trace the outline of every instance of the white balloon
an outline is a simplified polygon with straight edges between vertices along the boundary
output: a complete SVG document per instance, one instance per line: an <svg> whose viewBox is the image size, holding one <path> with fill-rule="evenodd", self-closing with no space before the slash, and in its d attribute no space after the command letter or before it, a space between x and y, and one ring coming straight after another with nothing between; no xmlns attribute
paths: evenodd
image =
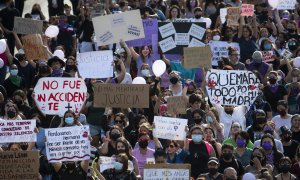
<svg viewBox="0 0 300 180"><path fill-rule="evenodd" d="M166 65L164 61L160 60L156 60L153 64L152 67L153 73L154 73L156 77L160 77L165 71L166 69Z"/></svg>
<svg viewBox="0 0 300 180"><path fill-rule="evenodd" d="M58 57L59 59L64 60L65 56L64 52L61 50L55 50L53 54L53 55Z"/></svg>
<svg viewBox="0 0 300 180"><path fill-rule="evenodd" d="M50 25L47 29L46 28L45 35L51 38L53 38L57 36L59 32L59 28L58 27L54 25Z"/></svg>
<svg viewBox="0 0 300 180"><path fill-rule="evenodd" d="M137 77L133 79L132 84L146 84L146 80L142 77Z"/></svg>
<svg viewBox="0 0 300 180"><path fill-rule="evenodd" d="M6 41L5 39L1 39L0 42L0 54L4 53L6 49L7 46Z"/></svg>
<svg viewBox="0 0 300 180"><path fill-rule="evenodd" d="M275 7L276 9L279 3L279 0L268 0L269 5L275 9Z"/></svg>
<svg viewBox="0 0 300 180"><path fill-rule="evenodd" d="M1 69L4 65L4 62L0 57L0 67Z"/></svg>
<svg viewBox="0 0 300 180"><path fill-rule="evenodd" d="M296 57L293 61L293 63L294 67L299 68L300 66L300 57Z"/></svg>

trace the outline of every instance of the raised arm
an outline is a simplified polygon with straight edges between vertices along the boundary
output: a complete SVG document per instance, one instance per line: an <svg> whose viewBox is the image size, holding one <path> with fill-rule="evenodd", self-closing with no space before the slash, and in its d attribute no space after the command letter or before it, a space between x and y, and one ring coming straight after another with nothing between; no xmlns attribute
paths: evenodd
<svg viewBox="0 0 300 180"><path fill-rule="evenodd" d="M238 38L241 38L242 37L243 27L245 24L244 16L240 16L239 21L240 19L239 23L238 32Z"/></svg>
<svg viewBox="0 0 300 180"><path fill-rule="evenodd" d="M134 61L135 59L135 61L141 56L133 49L135 48L131 47L129 49L131 53L131 55Z"/></svg>

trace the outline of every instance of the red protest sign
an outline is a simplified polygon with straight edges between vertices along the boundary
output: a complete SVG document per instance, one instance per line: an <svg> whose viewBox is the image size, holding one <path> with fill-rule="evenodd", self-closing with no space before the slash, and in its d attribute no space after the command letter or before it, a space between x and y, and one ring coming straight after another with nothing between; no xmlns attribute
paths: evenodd
<svg viewBox="0 0 300 180"><path fill-rule="evenodd" d="M37 105L42 113L52 115L63 115L65 111L69 108L73 110L76 114L79 113L86 99L87 95L87 88L83 79L75 78L54 78L48 77L50 78L41 78L38 82L34 89L34 98Z"/></svg>
<svg viewBox="0 0 300 180"><path fill-rule="evenodd" d="M266 62L270 62L274 61L273 55L273 51L261 51L263 56L263 61Z"/></svg>

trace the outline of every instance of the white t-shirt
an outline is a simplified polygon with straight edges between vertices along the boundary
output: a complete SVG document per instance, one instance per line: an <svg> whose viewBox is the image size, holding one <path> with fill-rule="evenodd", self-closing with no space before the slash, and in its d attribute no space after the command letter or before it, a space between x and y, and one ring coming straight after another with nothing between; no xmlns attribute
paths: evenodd
<svg viewBox="0 0 300 180"><path fill-rule="evenodd" d="M130 74L126 72L126 73L123 80L122 80L121 84L132 84L132 78Z"/></svg>
<svg viewBox="0 0 300 180"><path fill-rule="evenodd" d="M291 121L292 115L289 115L288 113L288 118L286 119L282 119L280 115L278 115L274 117L273 118L272 120L275 124L275 130L279 135L279 128L282 126L287 126L288 129L292 128L291 127Z"/></svg>

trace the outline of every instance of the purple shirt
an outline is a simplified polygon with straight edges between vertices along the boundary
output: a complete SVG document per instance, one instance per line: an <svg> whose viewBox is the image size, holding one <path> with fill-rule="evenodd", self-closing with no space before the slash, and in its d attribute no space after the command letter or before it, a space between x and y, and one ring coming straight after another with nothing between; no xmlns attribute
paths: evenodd
<svg viewBox="0 0 300 180"><path fill-rule="evenodd" d="M153 149L147 148L147 150L145 154L142 154L140 153L140 149L135 149L132 151L132 155L136 158L138 162L138 166L139 170L141 176L143 177L143 174L144 166L146 163L146 159L149 158L154 158L154 155L153 155L155 151Z"/></svg>
<svg viewBox="0 0 300 180"><path fill-rule="evenodd" d="M256 68L255 63L251 62L253 63L248 64L250 65L246 64L246 66L247 70L252 71L256 70L257 71L258 71L260 75L260 79L263 80L268 70L269 66L267 63L263 62L262 63L262 64L257 67Z"/></svg>

